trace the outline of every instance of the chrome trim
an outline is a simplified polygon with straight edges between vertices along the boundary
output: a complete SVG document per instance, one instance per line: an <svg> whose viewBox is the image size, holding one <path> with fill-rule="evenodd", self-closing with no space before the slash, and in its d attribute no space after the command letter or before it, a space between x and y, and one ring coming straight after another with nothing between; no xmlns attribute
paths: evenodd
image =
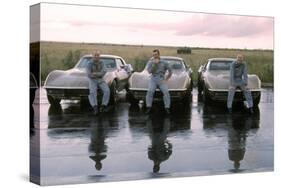
<svg viewBox="0 0 281 188"><path fill-rule="evenodd" d="M129 88L129 90L134 91L146 91L149 89L145 88ZM189 89L167 89L170 91L186 91ZM157 88L156 91L160 91L161 90Z"/></svg>
<svg viewBox="0 0 281 188"><path fill-rule="evenodd" d="M87 87L68 87L54 86L43 86L44 89L90 89Z"/></svg>
<svg viewBox="0 0 281 188"><path fill-rule="evenodd" d="M216 92L227 92L230 90L228 89L208 89L209 91ZM256 91L260 91L263 89L249 89L251 92L254 91L252 92ZM238 89L236 89L236 92L242 92L242 90Z"/></svg>

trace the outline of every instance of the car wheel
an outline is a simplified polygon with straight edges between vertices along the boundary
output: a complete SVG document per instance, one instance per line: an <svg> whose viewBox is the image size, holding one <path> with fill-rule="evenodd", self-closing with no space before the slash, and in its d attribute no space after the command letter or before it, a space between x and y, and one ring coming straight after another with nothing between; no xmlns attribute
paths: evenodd
<svg viewBox="0 0 281 188"><path fill-rule="evenodd" d="M202 84L199 80L198 82L198 94L201 94L203 90Z"/></svg>
<svg viewBox="0 0 281 188"><path fill-rule="evenodd" d="M80 99L80 107L84 109L91 109L91 107L90 103L88 99Z"/></svg>
<svg viewBox="0 0 281 188"><path fill-rule="evenodd" d="M190 92L192 92L194 84L192 79L191 81L190 86Z"/></svg>
<svg viewBox="0 0 281 188"><path fill-rule="evenodd" d="M130 91L127 91L126 96L127 101L133 106L138 105L139 101L139 100L136 99Z"/></svg>
<svg viewBox="0 0 281 188"><path fill-rule="evenodd" d="M116 104L117 100L117 91L116 87L117 89L116 82L115 80L114 80L111 85L110 88L110 97L109 104L112 105Z"/></svg>
<svg viewBox="0 0 281 188"><path fill-rule="evenodd" d="M61 99L59 99L55 98L50 95L47 95L48 103L49 101L50 105L57 106L61 105L60 104Z"/></svg>
<svg viewBox="0 0 281 188"><path fill-rule="evenodd" d="M192 100L192 94L190 90L187 90L189 91L185 94L184 99L183 97L181 101L183 105L188 105Z"/></svg>
<svg viewBox="0 0 281 188"><path fill-rule="evenodd" d="M48 111L48 115L61 115L63 111L60 105L58 106L51 105Z"/></svg>
<svg viewBox="0 0 281 188"><path fill-rule="evenodd" d="M30 105L32 106L33 103L35 98L36 90L37 89L30 89Z"/></svg>
<svg viewBox="0 0 281 188"><path fill-rule="evenodd" d="M206 104L210 104L212 101L209 95L208 89L204 86L203 93L203 102Z"/></svg>
<svg viewBox="0 0 281 188"><path fill-rule="evenodd" d="M257 98L253 100L253 104L255 107L259 105L261 97L261 94L259 94L259 96Z"/></svg>

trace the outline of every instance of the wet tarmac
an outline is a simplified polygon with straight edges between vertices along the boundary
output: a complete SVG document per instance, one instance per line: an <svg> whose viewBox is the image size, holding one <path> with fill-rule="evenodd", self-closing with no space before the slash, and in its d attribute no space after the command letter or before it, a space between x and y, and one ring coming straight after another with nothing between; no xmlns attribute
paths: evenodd
<svg viewBox="0 0 281 188"><path fill-rule="evenodd" d="M42 88L41 99L35 98L34 109L41 109L35 111L35 128L31 132L31 178L38 181L38 177L41 176L40 183L45 185L109 181L130 180L150 178L161 178L189 176L272 171L274 167L274 114L274 97L272 89L263 89L261 101L254 114L250 116L243 110L236 109L231 115L227 114L224 106L206 106L198 99L196 90L193 91L192 101L188 107L181 104L173 105L171 116L166 116L157 107L161 108L161 104L155 104L152 115L145 115L144 110L141 106L133 107L124 100L124 93L119 94L121 99L112 111L95 117L88 108L82 108L78 102L63 101L60 107L50 107ZM41 169L37 168L40 163Z"/></svg>

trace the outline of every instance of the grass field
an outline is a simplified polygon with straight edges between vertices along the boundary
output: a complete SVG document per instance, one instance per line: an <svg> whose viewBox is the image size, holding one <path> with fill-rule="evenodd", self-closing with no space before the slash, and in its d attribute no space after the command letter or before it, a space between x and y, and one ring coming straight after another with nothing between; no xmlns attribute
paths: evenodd
<svg viewBox="0 0 281 188"><path fill-rule="evenodd" d="M144 68L145 64L150 57L154 48L160 49L162 55L175 56L182 57L188 65L190 65L194 73L193 75L196 83L197 71L200 65L206 63L208 58L219 57L236 57L237 53L243 53L248 66L248 70L250 74L256 74L259 76L263 83L273 83L273 51L269 50L224 49L200 48L192 48L192 54L177 54L177 47L149 46L120 45L106 44L69 43L49 42L41 42L41 52L40 56L41 60L41 79L44 81L49 72L56 69L62 70L66 70L74 66L82 55L92 53L93 49L99 49L102 53L118 55L124 58L126 62L132 64L132 65L136 71L140 71Z"/></svg>

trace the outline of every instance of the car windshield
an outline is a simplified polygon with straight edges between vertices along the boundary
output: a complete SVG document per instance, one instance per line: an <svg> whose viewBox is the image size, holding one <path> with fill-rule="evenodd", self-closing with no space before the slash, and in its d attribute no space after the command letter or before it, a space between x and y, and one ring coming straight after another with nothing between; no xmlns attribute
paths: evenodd
<svg viewBox="0 0 281 188"><path fill-rule="evenodd" d="M106 69L113 69L117 68L116 65L115 59L111 58L100 58L100 60L104 62ZM89 64L88 63L92 61L92 57L83 57L79 62L77 66L75 67L78 68L87 68L85 67Z"/></svg>
<svg viewBox="0 0 281 188"><path fill-rule="evenodd" d="M177 70L182 70L184 67L183 62L181 60L173 59L162 59L167 62L168 62L169 65L172 69ZM146 67L145 69L147 69L147 64Z"/></svg>
<svg viewBox="0 0 281 188"><path fill-rule="evenodd" d="M211 61L210 65L209 66L209 70L230 70L230 66L233 61Z"/></svg>
<svg viewBox="0 0 281 188"><path fill-rule="evenodd" d="M180 70L184 68L183 64L181 60L171 59L165 59L163 60L167 61L170 67L175 70Z"/></svg>

